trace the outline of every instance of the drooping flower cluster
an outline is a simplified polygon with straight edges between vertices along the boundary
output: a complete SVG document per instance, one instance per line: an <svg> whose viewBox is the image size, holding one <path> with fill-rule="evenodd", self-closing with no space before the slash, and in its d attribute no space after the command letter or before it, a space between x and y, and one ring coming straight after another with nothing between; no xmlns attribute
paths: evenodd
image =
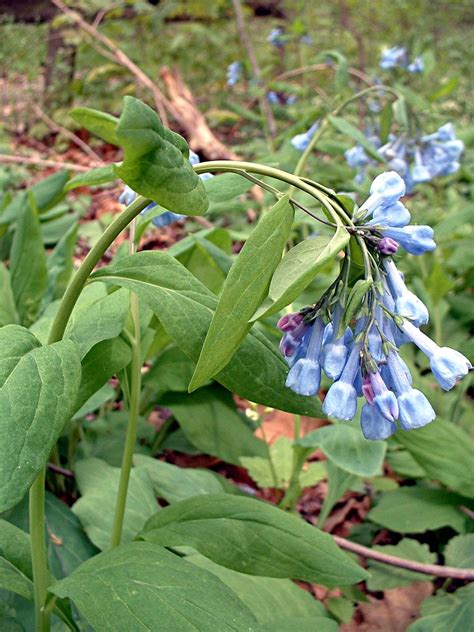
<svg viewBox="0 0 474 632"><path fill-rule="evenodd" d="M186 215L175 213L171 211L164 211L164 212L152 218L151 223L158 228L162 228L180 220L186 219ZM120 204L129 205L137 198L137 193L127 185L119 197ZM189 162L194 166L200 162L199 156L193 151L189 149ZM140 214L144 215L157 206L156 202L151 202ZM213 175L209 173L204 173L199 176L202 180L205 180L213 177Z"/></svg>
<svg viewBox="0 0 474 632"><path fill-rule="evenodd" d="M410 225L410 213L399 200L405 193L405 183L396 172L386 172L376 177L370 189L370 195L354 216L353 234L365 241L371 263L370 275L366 273L367 290L351 319L347 320L346 308L349 303L347 281L350 262L347 256L343 260L340 275L317 303L298 312L283 316L277 325L283 332L280 348L290 367L285 385L298 394L312 396L319 394L322 371L334 382L329 389L323 403L323 410L328 416L344 420L351 420L357 413L358 397L364 397L360 421L364 436L369 440L386 439L396 431L398 422L403 430L422 427L435 419L435 412L424 394L413 387L410 371L399 353L400 346L411 341L429 358L432 373L443 390L450 390L472 368L468 359L453 349L440 347L418 328L427 323L429 316L426 306L407 287L391 256L401 247L416 256L435 248L432 229L427 226Z"/></svg>
<svg viewBox="0 0 474 632"><path fill-rule="evenodd" d="M464 150L464 143L457 138L453 124L447 123L439 128L436 132L413 139L404 134L397 136L391 135L388 142L383 146L377 134L372 131L367 131L366 136L377 149L379 153L387 159L388 166L399 174L404 180L408 192L410 192L416 184L429 181L437 177L450 175L456 172L460 166L460 157ZM356 181L360 183L364 180L368 165L377 165L375 160L369 157L362 146L357 145L345 152L345 158L350 167L357 169Z"/></svg>
<svg viewBox="0 0 474 632"><path fill-rule="evenodd" d="M227 70L227 86L231 87L235 86L241 78L242 70L242 65L240 61L235 61L228 65Z"/></svg>
<svg viewBox="0 0 474 632"><path fill-rule="evenodd" d="M412 73L422 73L424 70L424 64L423 59L419 56L415 57L409 64L407 49L405 47L399 46L396 46L389 48L382 51L379 67L385 70L392 69L398 67L405 69Z"/></svg>
<svg viewBox="0 0 474 632"><path fill-rule="evenodd" d="M318 119L307 131L292 137L291 142L292 146L296 149L303 152L308 146L312 138L321 125Z"/></svg>

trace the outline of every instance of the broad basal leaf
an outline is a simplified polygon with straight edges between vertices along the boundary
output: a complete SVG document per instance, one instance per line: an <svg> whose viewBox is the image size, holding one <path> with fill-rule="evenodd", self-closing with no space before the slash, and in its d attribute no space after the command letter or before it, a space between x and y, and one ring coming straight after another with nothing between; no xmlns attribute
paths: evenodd
<svg viewBox="0 0 474 632"><path fill-rule="evenodd" d="M298 443L303 447L318 447L339 467L352 474L363 477L371 477L380 474L387 444L383 441L370 441L365 439L359 429L346 424L340 423L318 429L307 434Z"/></svg>
<svg viewBox="0 0 474 632"><path fill-rule="evenodd" d="M10 272L11 285L20 322L26 326L30 325L34 322L47 287L47 273L46 258L41 235L38 213L31 196L29 202L17 221L11 249Z"/></svg>
<svg viewBox="0 0 474 632"><path fill-rule="evenodd" d="M105 632L130 632L136 630L162 630L168 632L253 632L256 628L256 620L250 611L229 588L210 572L196 567L157 545L144 542L134 542L101 554L83 564L69 576L51 587L50 591L61 597L69 597L75 604L94 630Z"/></svg>
<svg viewBox="0 0 474 632"><path fill-rule="evenodd" d="M240 457L245 456L267 456L267 446L263 441L257 438L236 411L231 395L222 388L204 388L190 395L170 394L163 399L163 405L171 410L179 423L189 441L203 452L220 458L229 463L240 465Z"/></svg>
<svg viewBox="0 0 474 632"><path fill-rule="evenodd" d="M293 578L331 586L354 583L366 578L366 572L356 564L337 547L331 537L297 517L256 499L226 495L210 495L188 499L167 507L150 519L141 535L144 539L166 546L191 546L216 563L247 574L281 578Z"/></svg>
<svg viewBox="0 0 474 632"><path fill-rule="evenodd" d="M466 632L472 627L472 623L474 619L474 583L466 586L459 588L453 593L445 593L441 592L434 597L430 597L423 602L421 608L421 618L416 621L407 628L407 632Z"/></svg>
<svg viewBox="0 0 474 632"><path fill-rule="evenodd" d="M460 428L452 423L438 419L414 433L402 432L397 434L397 441L405 447L419 465L423 468L430 478L438 480L464 496L474 499L474 447L470 437Z"/></svg>
<svg viewBox="0 0 474 632"><path fill-rule="evenodd" d="M217 302L215 296L177 261L163 252L142 252L124 258L113 265L98 270L92 278L132 289L151 307L162 323L167 332L190 358L197 360ZM267 338L257 332L251 332L234 355L228 366L216 376L217 380L230 390L249 400L290 412L312 416L320 415L320 406L317 399L296 395L284 386L287 373L287 367L278 350Z"/></svg>
<svg viewBox="0 0 474 632"><path fill-rule="evenodd" d="M268 296L253 316L252 320L277 312L294 301L313 280L321 267L329 261L334 259L341 250L346 246L350 237L348 232L342 227L338 227L333 236L320 236L304 240L291 249L282 259L276 269L271 281Z"/></svg>
<svg viewBox="0 0 474 632"><path fill-rule="evenodd" d="M397 490L385 493L375 508L370 511L368 515L369 519L376 523L396 532L405 533L422 533L428 530L449 526L461 533L465 530L466 516L460 511L459 507L462 503L462 497L437 489L427 489L412 487L404 487Z"/></svg>
<svg viewBox="0 0 474 632"><path fill-rule="evenodd" d="M267 294L272 276L280 260L290 232L294 215L294 211L289 202L289 195L284 195L271 210L262 217L246 242L229 272L221 292L216 309L202 348L189 389L194 390L221 371L227 364L250 329L249 321L257 308Z"/></svg>
<svg viewBox="0 0 474 632"><path fill-rule="evenodd" d="M128 96L124 98L123 110L116 129L118 144L124 149L124 161L115 168L116 174L135 191L169 210L190 215L201 215L207 210L208 204L202 180L197 176L188 160L189 150L187 143L182 137L163 126L157 114L149 107L135 98Z"/></svg>
<svg viewBox="0 0 474 632"><path fill-rule="evenodd" d="M0 520L0 589L7 590L13 592L27 599L33 600L33 592L32 571L29 535L17 527L4 520Z"/></svg>
<svg viewBox="0 0 474 632"><path fill-rule="evenodd" d="M368 560L369 570L371 575L367 582L367 586L370 591L381 591L411 584L412 582L430 581L431 577L429 575L418 573L401 568L380 563L374 560ZM436 564L436 554L431 552L427 544L423 544L411 538L403 538L397 545L375 546L371 547L373 550L404 559L412 560L426 564Z"/></svg>
<svg viewBox="0 0 474 632"><path fill-rule="evenodd" d="M42 347L33 334L21 327L14 325L8 325L0 329L0 435L2 439L0 446L0 511L4 511L18 503L26 493L39 472L45 465L56 441L70 415L80 382L80 360L75 344L69 340Z"/></svg>
<svg viewBox="0 0 474 632"><path fill-rule="evenodd" d="M120 469L109 465L96 457L77 462L75 472L78 485L81 492L81 498L73 505L72 510L80 520L89 538L99 549L104 550L110 548L111 535L114 517L115 506L120 474ZM147 519L156 512L158 507L148 475L145 470L132 469L129 484L123 527L122 541L126 542L131 540L143 527Z"/></svg>

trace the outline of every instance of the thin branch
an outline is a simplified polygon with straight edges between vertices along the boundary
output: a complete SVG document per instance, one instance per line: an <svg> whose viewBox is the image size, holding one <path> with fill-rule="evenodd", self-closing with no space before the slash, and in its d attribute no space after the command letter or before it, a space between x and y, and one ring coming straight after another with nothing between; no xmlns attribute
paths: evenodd
<svg viewBox="0 0 474 632"><path fill-rule="evenodd" d="M14 156L6 154L0 154L0 163L32 165L42 167L56 167L73 171L82 172L86 172L90 170L90 167L67 162L62 162L53 160L22 156Z"/></svg>
<svg viewBox="0 0 474 632"><path fill-rule="evenodd" d="M74 133L58 124L53 120L37 105L35 105L34 109L36 113L46 124L54 132L59 132L69 139L80 148L99 165L103 165L105 163L96 152L92 149L81 139Z"/></svg>
<svg viewBox="0 0 474 632"><path fill-rule="evenodd" d="M49 470L66 477L73 478L75 476L73 471L69 470L50 462L48 462L47 466Z"/></svg>
<svg viewBox="0 0 474 632"><path fill-rule="evenodd" d="M237 28L241 42L246 50L252 69L254 76L261 85L265 93L260 100L262 113L265 117L269 134L272 138L276 136L276 126L272 111L266 97L266 91L261 72L253 45L248 35L246 28L241 4L239 0L232 0L235 12Z"/></svg>
<svg viewBox="0 0 474 632"><path fill-rule="evenodd" d="M275 77L274 81L282 81L309 72L315 72L327 70L334 71L338 68L336 66L324 63L319 63L298 68L285 72ZM372 79L366 74L360 70L355 68L349 68L348 71L349 74L370 86L375 85Z"/></svg>
<svg viewBox="0 0 474 632"><path fill-rule="evenodd" d="M51 0L51 2L88 34L93 40L97 40L112 52L117 62L128 69L134 75L138 81L152 92L157 110L164 125L168 127L168 119L165 107L166 107L167 100L165 96L149 77L109 38L83 19L81 15L67 7L61 0Z"/></svg>
<svg viewBox="0 0 474 632"><path fill-rule="evenodd" d="M368 559L372 559L388 565L399 567L408 570L439 577L474 581L474 569L462 569L453 567L430 564L425 564L411 560L404 559L377 551L371 549L338 536L332 535L333 539L340 548L347 550Z"/></svg>

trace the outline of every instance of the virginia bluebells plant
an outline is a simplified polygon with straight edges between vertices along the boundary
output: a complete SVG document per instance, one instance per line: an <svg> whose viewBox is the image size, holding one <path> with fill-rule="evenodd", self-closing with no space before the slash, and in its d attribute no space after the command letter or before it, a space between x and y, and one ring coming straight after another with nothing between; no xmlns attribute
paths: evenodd
<svg viewBox="0 0 474 632"><path fill-rule="evenodd" d="M432 373L442 389L449 390L472 369L469 359L453 349L440 347L418 328L429 320L428 310L419 298L408 289L391 255L402 249L416 256L436 248L431 227L411 224L410 213L401 201L406 191L405 181L397 172L390 171L378 175L371 184L369 197L353 215L353 225L346 227L354 238L362 240L365 251L365 290L356 306L347 317L347 309L351 301L351 289L348 282L351 263L350 249L342 260L340 274L316 304L282 317L277 325L283 333L280 348L290 368L285 385L300 395L313 396L319 393L322 371L333 381L323 401L323 411L327 416L343 420L352 420L357 412L358 397L365 397L360 419L362 431L367 440L384 440L396 432L398 423L403 430L418 428L430 423L436 415L426 396L413 386L410 371L398 352L401 345L411 341L428 357Z"/></svg>
<svg viewBox="0 0 474 632"><path fill-rule="evenodd" d="M455 130L452 123L447 123L431 134L418 136L414 138L404 133L397 136L390 135L388 142L382 145L377 134L370 130L366 130L365 134L377 150L387 161L388 166L399 174L405 181L407 192L411 192L416 184L430 181L437 177L450 175L456 172L460 166L460 157L464 150L464 145L462 141L456 138ZM364 181L368 165L377 165L375 160L369 157L362 146L357 145L345 152L345 157L349 166L357 170L355 181L359 183Z"/></svg>

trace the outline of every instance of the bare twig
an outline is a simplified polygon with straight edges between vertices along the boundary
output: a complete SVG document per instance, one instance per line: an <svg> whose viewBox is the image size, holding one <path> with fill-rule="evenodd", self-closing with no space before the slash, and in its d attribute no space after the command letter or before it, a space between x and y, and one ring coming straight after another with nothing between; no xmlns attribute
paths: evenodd
<svg viewBox="0 0 474 632"><path fill-rule="evenodd" d="M72 163L39 158L35 157L19 156L14 156L6 154L0 154L0 163L29 165L43 167L56 167L73 171L82 172L86 172L90 170L90 166L85 166Z"/></svg>
<svg viewBox="0 0 474 632"><path fill-rule="evenodd" d="M168 127L168 119L166 111L166 97L150 78L109 38L83 19L81 15L67 7L61 0L51 0L51 2L86 32L93 40L97 40L112 52L117 62L128 69L136 78L139 82L150 90L153 95L158 112L164 125Z"/></svg>
<svg viewBox="0 0 474 632"><path fill-rule="evenodd" d="M399 567L408 570L438 577L466 580L470 581L474 580L474 569L462 569L453 567L430 564L425 564L411 560L401 558L370 549L366 547L338 536L332 535L333 539L340 548L347 550L368 559L372 559L388 565Z"/></svg>
<svg viewBox="0 0 474 632"><path fill-rule="evenodd" d="M104 164L104 162L97 153L93 150L81 139L74 133L58 124L47 115L37 104L34 108L36 113L48 126L52 131L61 133L79 147L96 162L98 166Z"/></svg>
<svg viewBox="0 0 474 632"><path fill-rule="evenodd" d="M335 71L337 67L336 66L324 63L320 63L301 67L283 73L275 77L275 81L282 81L308 72L329 71ZM348 74L371 86L375 85L371 78L363 72L355 68L348 68Z"/></svg>
<svg viewBox="0 0 474 632"><path fill-rule="evenodd" d="M111 4L103 8L99 11L95 17L94 21L92 22L92 26L97 29L103 19L107 13L113 9L121 6L122 2L118 0L118 2L111 3Z"/></svg>
<svg viewBox="0 0 474 632"><path fill-rule="evenodd" d="M232 0L235 12L237 28L241 42L245 49L251 65L254 76L261 85L264 93L260 100L260 104L262 113L265 117L269 134L272 138L276 136L276 126L272 111L266 97L266 91L261 72L253 45L248 35L246 28L241 4L240 0Z"/></svg>
<svg viewBox="0 0 474 632"><path fill-rule="evenodd" d="M65 476L65 477L74 478L74 472L71 471L55 464L50 462L48 462L47 466L49 470L50 470L58 474Z"/></svg>

